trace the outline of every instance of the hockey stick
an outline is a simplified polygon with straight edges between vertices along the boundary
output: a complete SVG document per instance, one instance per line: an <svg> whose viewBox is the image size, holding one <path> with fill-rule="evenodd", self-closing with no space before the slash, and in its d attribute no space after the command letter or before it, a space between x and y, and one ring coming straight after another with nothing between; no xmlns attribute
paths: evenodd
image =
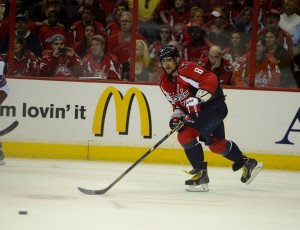
<svg viewBox="0 0 300 230"><path fill-rule="evenodd" d="M180 121L174 129L173 129L167 134L150 149L140 158L131 166L116 179L107 187L105 189L95 190L86 189L79 187L78 188L82 193L90 195L100 195L105 193L111 188L126 175L136 166L152 152L169 137L175 132L179 130L184 124L183 120L181 123Z"/></svg>
<svg viewBox="0 0 300 230"><path fill-rule="evenodd" d="M7 134L12 131L18 126L19 122L18 121L14 121L11 125L4 129L5 130L0 131L0 136L6 135Z"/></svg>

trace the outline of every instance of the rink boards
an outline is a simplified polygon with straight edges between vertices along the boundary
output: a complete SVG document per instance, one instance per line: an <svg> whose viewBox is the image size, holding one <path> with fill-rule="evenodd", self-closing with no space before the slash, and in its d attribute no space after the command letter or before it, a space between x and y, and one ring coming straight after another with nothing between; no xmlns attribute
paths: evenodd
<svg viewBox="0 0 300 230"><path fill-rule="evenodd" d="M0 130L4 129L14 121L19 121L19 126L11 133L1 138L6 157L50 158L61 159L81 159L115 161L135 161L164 136L169 132L168 122L171 114L171 107L162 94L157 85L130 84L94 82L56 81L9 79L10 95L0 108ZM265 168L277 169L300 170L300 92L225 89L226 101L229 108L229 113L225 121L227 139L234 140L246 154L265 162ZM187 162L181 147L177 142L176 135L172 135L144 161L159 163L173 163L186 164ZM209 152L205 146L206 152L205 156L210 165L221 166L231 165L231 163L221 157Z"/></svg>

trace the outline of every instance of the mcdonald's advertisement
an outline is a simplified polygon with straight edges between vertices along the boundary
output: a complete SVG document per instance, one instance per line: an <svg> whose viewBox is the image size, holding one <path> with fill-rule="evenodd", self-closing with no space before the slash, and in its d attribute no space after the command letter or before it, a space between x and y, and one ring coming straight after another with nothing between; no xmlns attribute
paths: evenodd
<svg viewBox="0 0 300 230"><path fill-rule="evenodd" d="M169 120L172 113L172 107L164 97L158 85L152 85L93 82L32 80L26 79L8 79L10 91L9 95L0 108L0 132L15 121L19 122L18 128L1 137L1 141L11 143L25 143L56 144L74 146L83 146L87 148L95 146L127 147L131 148L138 147L147 148L151 147L165 135L169 132ZM278 154L300 156L300 92L289 92L249 90L225 89L226 102L230 112L225 120L226 138L235 141L243 151L260 154ZM182 149L177 140L175 133L159 147L170 149Z"/></svg>

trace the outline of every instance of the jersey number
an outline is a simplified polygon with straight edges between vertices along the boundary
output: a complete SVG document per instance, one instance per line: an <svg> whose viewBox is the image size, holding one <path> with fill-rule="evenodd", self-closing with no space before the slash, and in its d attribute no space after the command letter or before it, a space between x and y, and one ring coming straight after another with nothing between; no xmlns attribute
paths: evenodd
<svg viewBox="0 0 300 230"><path fill-rule="evenodd" d="M199 69L200 68L196 68L195 67L194 72L201 74L203 73L203 70Z"/></svg>

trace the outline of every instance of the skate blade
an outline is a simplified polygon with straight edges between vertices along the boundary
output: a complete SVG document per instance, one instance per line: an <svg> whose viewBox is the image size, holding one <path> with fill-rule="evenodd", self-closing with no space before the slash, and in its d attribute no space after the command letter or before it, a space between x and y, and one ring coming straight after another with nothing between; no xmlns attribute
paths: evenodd
<svg viewBox="0 0 300 230"><path fill-rule="evenodd" d="M253 169L252 174L248 181L246 183L248 186L260 171L262 168L264 163L262 162L258 162L255 168Z"/></svg>
<svg viewBox="0 0 300 230"><path fill-rule="evenodd" d="M187 185L186 187L186 191L191 192L205 192L209 191L209 189L208 184L202 184L200 185Z"/></svg>

